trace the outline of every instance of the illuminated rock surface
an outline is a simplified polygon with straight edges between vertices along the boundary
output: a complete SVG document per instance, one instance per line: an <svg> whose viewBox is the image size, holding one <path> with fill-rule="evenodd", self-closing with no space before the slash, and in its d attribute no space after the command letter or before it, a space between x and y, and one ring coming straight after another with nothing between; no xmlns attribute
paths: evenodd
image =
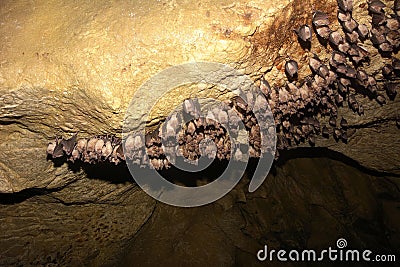
<svg viewBox="0 0 400 267"><path fill-rule="evenodd" d="M314 146L327 148L341 153L367 170L376 171L370 175L362 174L350 167L337 162L306 159L288 160L255 194L243 194L241 186L218 203L195 210L183 210L159 205L133 184L125 170L118 168L102 172L91 166L82 169L64 164L60 166L46 160L45 149L54 136L78 133L84 136L120 134L125 111L134 93L142 83L158 72L168 67L192 61L209 61L227 63L249 75L257 84L263 75L272 84L283 86L286 79L284 65L289 56L299 63L299 81L312 73L308 66L308 57L315 52L322 60L330 56L331 48L320 45L314 33L310 53L301 48L293 29L311 21L313 8L327 12L335 30L340 27L336 19L337 1L237 1L140 1L130 2L110 1L100 4L78 1L50 4L45 1L2 1L0 8L0 170L1 264L43 264L54 261L63 264L113 264L116 256L128 250L125 262L136 258L149 262L154 257L145 255L147 249L156 250L157 237L146 238L159 230L172 231L169 224L189 224L188 228L178 225L176 237L173 233L165 244L166 249L153 259L161 259L162 255L171 255L174 249L167 247L189 228L193 234L187 236L188 247L183 243L174 248L182 254L170 258L170 263L197 253L204 262L211 260L227 264L244 264L269 239L277 246L332 245L341 232L355 245L369 245L378 237L389 231L391 237L379 239L378 247L388 249L399 246L399 221L398 215L399 188L397 178L400 174L400 139L396 121L399 117L399 96L382 106L366 98L356 98L364 106L364 115L359 116L347 108L340 108L338 118L345 116L350 128L348 144L318 137ZM156 108L151 124L155 124L166 115L170 107L195 94L190 87L167 95ZM366 69L382 80L381 69L391 59L383 57L366 41L371 60ZM353 15L360 23L369 21L366 1L355 1ZM326 222L332 235L318 243ZM220 222L197 223L213 213ZM216 92L204 90L201 94L214 97ZM203 241L214 239L211 246L202 247ZM308 192L309 185L315 185L315 191ZM321 174L328 166L333 172ZM207 249L215 249L215 254L207 254ZM176 214L167 222L169 214ZM163 232L157 232L163 241ZM228 239L231 245L224 247ZM126 249L129 240L131 250ZM196 239L200 234L204 240Z"/></svg>

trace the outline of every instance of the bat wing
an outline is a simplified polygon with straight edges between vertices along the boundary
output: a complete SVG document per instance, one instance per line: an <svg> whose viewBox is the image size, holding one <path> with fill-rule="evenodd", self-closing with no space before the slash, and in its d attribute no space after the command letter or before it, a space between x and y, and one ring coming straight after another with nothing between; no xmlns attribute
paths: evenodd
<svg viewBox="0 0 400 267"><path fill-rule="evenodd" d="M60 143L62 144L63 148L67 155L70 155L75 146L77 138L77 134L75 134L69 139L65 140L63 139Z"/></svg>
<svg viewBox="0 0 400 267"><path fill-rule="evenodd" d="M63 146L62 142L57 142L57 144L56 145L52 156L54 157L52 158L58 158L63 156L64 154Z"/></svg>

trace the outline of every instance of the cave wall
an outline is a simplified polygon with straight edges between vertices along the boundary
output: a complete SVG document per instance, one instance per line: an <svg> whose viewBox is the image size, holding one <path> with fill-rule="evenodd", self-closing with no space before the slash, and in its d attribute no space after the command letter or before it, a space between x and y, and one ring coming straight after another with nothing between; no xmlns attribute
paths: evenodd
<svg viewBox="0 0 400 267"><path fill-rule="evenodd" d="M287 1L269 2L261 1L230 1L189 3L184 1L168 1L123 3L110 1L102 4L73 2L48 4L44 1L29 2L25 1L3 1L1 7L1 30L0 108L1 134L0 192L17 192L27 188L52 188L62 186L77 178L70 175L65 167L53 168L51 163L44 160L43 148L57 135L66 135L78 132L84 136L103 134L120 134L125 111L135 91L148 78L167 67L190 61L212 61L230 64L249 75L256 81L263 76L272 83L281 84L286 80L283 65L288 56L299 62L299 80L304 79L310 72L308 65L308 56L315 52L321 59L329 57L332 48L323 46L313 37L311 52L300 47L293 29L306 22L310 23L313 7L329 12L333 28L338 28L336 17L336 1L321 2ZM353 158L369 168L399 174L400 170L397 154L399 145L395 121L398 116L398 98L381 107L377 102L359 98L365 109L365 115L359 116L345 108L339 110L339 115L348 118L350 126L354 130L347 146L332 140L317 140L317 146L329 147ZM188 88L167 95L154 113L153 124L167 115L164 109L195 93ZM371 62L367 67L381 79L380 68L391 59L382 57L368 41L366 45L371 54ZM361 21L370 20L367 14L365 1L355 1L353 14ZM194 7L199 12L192 12Z"/></svg>
<svg viewBox="0 0 400 267"><path fill-rule="evenodd" d="M35 263L42 264L58 261L63 264L111 264L116 254L123 252L126 261L145 257L145 248L154 248L153 240L145 239L170 212L177 215L169 219L174 226L186 217L203 218L204 214L215 213L224 232L229 232L233 237L215 235L218 240L216 247L230 239L231 244L221 263L232 263L249 259L260 243L255 241L274 236L276 245L289 242L293 233L297 236L294 246L317 244L321 223L329 223L330 229L344 229L369 222L367 229L351 230L353 241L363 243L361 236L372 239L388 229L395 234L381 241L384 247L398 247L398 219L387 215L396 212L399 197L396 177L400 174L400 144L396 122L399 115L399 97L383 106L364 97L357 100L364 105L365 114L359 117L346 107L339 109L339 116L347 117L351 131L348 144L318 137L315 144L342 153L363 166L391 178L360 175L342 175L352 171L339 164L337 177L324 186L313 180L307 181L296 166L304 166L301 161L271 177L256 195L245 195L241 188L214 205L194 211L184 211L159 205L135 187L125 173L109 171L102 174L94 167L89 170L46 160L45 146L57 135L67 135L77 132L81 135L120 134L125 110L138 87L151 76L167 67L190 61L210 61L227 63L247 74L258 83L261 77L281 86L286 80L283 65L289 56L299 62L299 78L309 76L308 57L313 53L325 60L331 51L330 46L324 47L314 37L311 52L300 47L293 29L306 22L311 23L312 11L317 8L329 13L333 28L339 27L336 21L336 1L224 1L104 1L100 4L93 2L2 1L0 5L0 142L1 243L2 251L1 264ZM166 115L164 109L195 93L187 88L164 99L151 123L156 123ZM383 58L368 41L366 45L371 53L371 63L366 67L381 80L380 68L391 60ZM364 0L354 1L354 16L361 21L370 21ZM188 240L208 230L208 226L196 223ZM283 207L299 212L299 220L286 225L292 218ZM321 166L313 162L307 172L328 168L332 163ZM368 231L376 226L373 221L381 221L375 234L368 237ZM125 246L134 237L137 242L127 252ZM225 217L242 226L240 230L225 221ZM313 192L306 192L307 185L319 185ZM299 210L315 211L317 215L314 222L310 211L303 214ZM337 196L334 203L320 195ZM282 188L286 188L287 202L283 203ZM159 259L174 250L159 253ZM334 188L324 194L319 191L330 187ZM212 231L220 233L221 229L214 225ZM181 253L170 261L190 254ZM162 231L170 231L169 225L165 225ZM207 259L216 259L218 251ZM331 219L344 214L339 221ZM262 217L255 216L256 212L263 213ZM175 242L172 236L166 243ZM283 221L274 219L284 215Z"/></svg>

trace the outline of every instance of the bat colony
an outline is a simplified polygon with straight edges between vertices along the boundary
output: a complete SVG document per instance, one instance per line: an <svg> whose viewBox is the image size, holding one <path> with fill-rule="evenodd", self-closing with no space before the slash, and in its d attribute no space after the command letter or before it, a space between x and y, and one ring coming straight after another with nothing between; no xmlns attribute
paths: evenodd
<svg viewBox="0 0 400 267"><path fill-rule="evenodd" d="M249 153L250 157L259 157L265 153L271 153L274 149L275 138L270 128L266 136L261 136L259 124L274 120L276 127L277 141L277 150L274 156L279 157L279 150L283 150L292 145L307 142L311 145L315 145L315 135L321 135L326 138L333 137L337 142L341 141L347 143L349 137L347 131L350 126L345 118L338 116L338 107L346 106L360 116L364 114L363 106L357 101L356 96L367 98L383 105L389 100L394 100L399 88L400 60L393 55L399 52L400 42L400 0L393 1L393 7L388 7L379 0L368 1L368 10L371 17L371 24L359 24L352 16L353 0L338 0L337 18L343 30L331 31L328 15L321 11L315 11L312 20L312 27L306 24L295 30L301 45L310 47L314 30L318 40L334 49L326 63L314 55L309 58L309 66L313 74L305 78L303 84L296 83L298 76L298 63L291 59L286 62L285 71L288 81L285 86L270 85L265 79L261 79L260 89L265 95L257 98L251 93L247 93L245 99L238 97L226 102L228 108L215 108L207 114L207 118L199 118L200 106L195 99L187 99L183 104L183 115L193 118L181 127L183 119L177 114L170 115L155 131L150 132L143 138L139 135L131 134L124 140L126 151L124 155L122 140L114 136L102 136L80 139L75 135L68 139L58 138L47 146L47 154L53 158L65 157L71 161L80 160L84 162L93 163L108 161L118 164L123 161L128 160L143 167L149 166L157 169L168 168L175 160L175 156L181 156L194 161L201 155L222 160L227 159L242 160L243 153ZM368 73L364 67L369 61L369 52L363 44L369 41L383 57L391 59L391 63L384 65L380 72L385 79L378 82L375 78L378 73ZM242 121L248 134L249 143L248 152L241 147L232 147L227 131L222 125L229 125L232 137L237 137L239 130L237 116L233 116L234 111ZM260 107L259 117L263 120L258 122L251 109L254 105ZM320 117L328 117L328 123L324 126L320 122ZM264 108L268 105L273 113L269 116ZM262 138L266 138L266 147L261 146ZM400 118L396 117L396 124L400 129ZM167 159L164 152L174 156Z"/></svg>

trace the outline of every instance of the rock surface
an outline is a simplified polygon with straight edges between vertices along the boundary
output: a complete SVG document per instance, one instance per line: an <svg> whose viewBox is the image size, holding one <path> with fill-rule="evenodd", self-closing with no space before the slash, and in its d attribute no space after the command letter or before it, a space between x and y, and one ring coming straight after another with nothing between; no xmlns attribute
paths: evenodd
<svg viewBox="0 0 400 267"><path fill-rule="evenodd" d="M299 63L299 79L309 75L308 56L314 52L323 60L331 52L314 38L310 52L302 50L292 29L310 21L313 9L322 9L335 21L337 1L264 1L260 0L173 1L108 1L101 5L92 2L2 1L0 8L0 173L1 265L57 264L68 265L113 265L115 255L125 254L124 263L135 259L147 262L145 251L156 247L158 241L167 247L187 230L184 241L154 256L155 261L180 251L170 259L170 264L196 253L205 261L212 260L224 264L241 264L252 258L265 240L274 241L274 246L298 247L331 245L339 233L347 234L355 246L373 247L373 241L380 236L378 247L388 249L399 246L399 222L398 215L399 192L398 177L400 173L400 140L396 120L399 116L399 97L383 106L366 99L359 99L365 110L364 116L357 116L347 108L339 109L339 115L347 118L352 133L347 144L330 139L316 139L316 146L339 152L355 161L367 169L377 171L378 176L360 174L344 164L303 159L278 169L255 194L244 195L241 188L217 203L200 209L182 210L157 204L134 185L125 171L108 166L96 171L96 167L62 165L46 160L45 148L55 135L67 135L77 132L81 135L120 134L125 110L138 87L153 75L168 67L191 61L209 61L227 63L249 75L257 84L262 76L281 85L286 81L283 65L288 55ZM195 94L191 87L170 92L157 106L150 124L154 124L164 117L170 107ZM372 53L369 71L381 79L380 68L390 60L380 56L371 44L366 44ZM198 237L201 232L203 241L212 236L216 254L209 253L206 247L183 247ZM368 20L366 1L356 0L354 13L359 21ZM318 237L324 223L332 235L321 241ZM319 180L325 167L329 172L324 174L328 181ZM176 233L164 240L163 231ZM205 214L215 214L215 221L210 217L204 222ZM388 230L392 235L383 238ZM216 96L211 90L208 96ZM169 223L159 227L165 220Z"/></svg>
<svg viewBox="0 0 400 267"><path fill-rule="evenodd" d="M209 262L219 266L264 266L268 263L274 266L282 266L276 260L271 263L267 261L262 263L257 261L256 254L266 244L269 249L296 249L301 250L306 247L321 250L334 245L337 239L343 236L352 247L386 251L388 255L399 243L399 213L391 214L392 210L399 207L399 182L397 178L371 176L341 162L324 158L289 159L284 166L276 169L276 175L270 174L260 189L251 194L244 194L240 185L233 191L218 202L195 209L179 209L171 206L157 205L152 217L133 239L131 245L122 258L122 263L127 266L137 261L146 266L152 266L162 263L168 266L178 264L196 266L203 266ZM288 262L286 266L297 266L298 263ZM387 237L382 233L390 231Z"/></svg>
<svg viewBox="0 0 400 267"><path fill-rule="evenodd" d="M2 195L0 208L1 252L0 265L23 265L74 266L78 265L127 266L183 265L204 266L211 262L220 266L265 266L256 260L256 252L266 244L271 249L299 249L312 248L318 251L334 245L338 238L345 238L352 247L359 249L369 249L377 253L393 254L400 244L400 220L398 211L400 200L399 180L395 177L370 175L342 162L310 154L308 158L292 159L289 154L283 166L276 166L259 189L253 193L247 193L248 179L244 178L236 188L223 198L214 203L198 208L179 208L157 203L134 185L122 183L108 184L101 180L85 178L60 190L33 191L16 194L12 197Z"/></svg>
<svg viewBox="0 0 400 267"><path fill-rule="evenodd" d="M66 3L48 4L40 1L32 5L25 1L15 2L4 2L1 8L2 20L1 30L0 109L1 133L0 192L18 192L27 188L51 188L63 186L75 178L68 174L66 167L55 169L45 160L43 151L48 141L56 135L77 132L89 135L104 134L120 134L124 113L135 91L146 79L167 67L190 61L211 61L228 63L250 75L256 80L263 75L271 81L278 84L285 80L282 66L287 54L298 61L300 78L309 74L307 52L301 48L293 31L293 27L311 21L312 7L331 12L331 22L336 15L336 1L328 1L321 7L319 2L286 1L268 2L222 1L215 4L207 1L201 2L194 7L185 2L175 1L121 3L109 2L103 6L97 6L93 3ZM350 128L357 129L346 145L331 140L317 142L317 146L323 146L343 153L371 169L400 174L400 163L396 156L400 146L395 121L399 111L398 97L395 101L381 107L376 103L365 99L365 116L358 117L347 109L340 110L339 115L349 119ZM163 100L151 124L166 116L165 109L194 94L193 89L181 90L170 92ZM384 59L369 45L373 55L369 68L377 73L388 59ZM311 53L317 53L322 60L330 51L313 38ZM363 1L355 1L355 16L365 15L366 7L361 8ZM19 10L30 11L29 16ZM193 8L199 11L193 13Z"/></svg>

